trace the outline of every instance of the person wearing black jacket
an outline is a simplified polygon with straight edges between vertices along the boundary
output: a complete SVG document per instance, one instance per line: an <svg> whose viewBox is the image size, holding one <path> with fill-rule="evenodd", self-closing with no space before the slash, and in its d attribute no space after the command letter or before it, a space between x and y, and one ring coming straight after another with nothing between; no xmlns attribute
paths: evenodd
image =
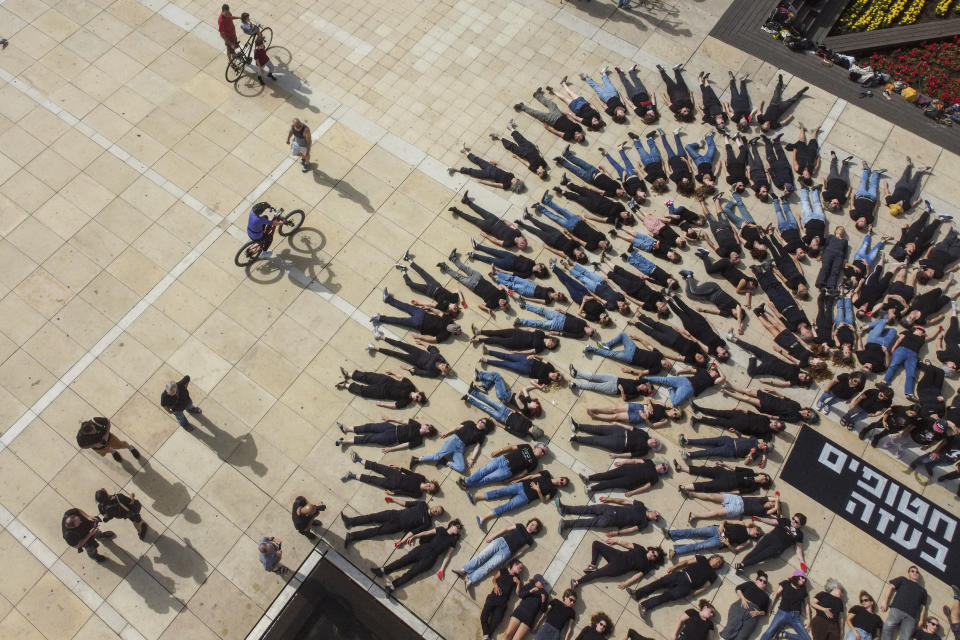
<svg viewBox="0 0 960 640"><path fill-rule="evenodd" d="M291 510L291 515L294 527L300 533L309 539L315 539L316 535L312 531L313 526L320 526L321 522L316 517L319 512L325 510L326 506L322 503L318 505L310 503L304 496L297 496L294 501Z"/></svg>
<svg viewBox="0 0 960 640"><path fill-rule="evenodd" d="M381 338L378 333L378 339L382 339L399 350L393 350L380 347L373 343L367 345L368 350L375 353L381 353L389 357L393 357L409 365L405 367L400 367L413 375L432 378L443 377L451 373L449 364L440 353L436 346L431 345L425 350L413 345L406 344L402 341L386 337Z"/></svg>
<svg viewBox="0 0 960 640"><path fill-rule="evenodd" d="M474 344L479 343L499 347L523 354L530 355L538 354L545 350L558 348L559 342L556 338L549 336L542 330L527 331L515 328L501 329L488 329L478 330L475 325L471 325L472 335L470 342Z"/></svg>
<svg viewBox="0 0 960 640"><path fill-rule="evenodd" d="M657 591L664 592L641 602L638 608L641 617L646 618L647 613L662 605L691 595L696 596L705 591L718 578L717 571L724 566L724 559L718 555L712 555L708 558L700 554L671 566L663 577L638 589L627 589L628 593L636 601Z"/></svg>
<svg viewBox="0 0 960 640"><path fill-rule="evenodd" d="M758 473L753 469L746 467L733 467L719 462L714 465L708 465L696 466L687 462L686 468L674 459L674 467L677 472L685 472L691 475L709 478L709 480L679 485L679 490L683 493L690 491L710 493L725 493L737 491L744 493L753 492L760 488L769 487L772 483L770 476L764 473Z"/></svg>
<svg viewBox="0 0 960 640"><path fill-rule="evenodd" d="M461 333L460 327L452 321L451 316L445 311L405 303L396 299L385 290L383 300L388 304L406 313L408 317L390 317L377 314L371 317L371 323L375 325L388 324L412 329L417 332L413 336L414 342L438 343ZM448 306L457 303L451 302L443 306Z"/></svg>
<svg viewBox="0 0 960 640"><path fill-rule="evenodd" d="M512 141L502 137L495 133L489 135L495 141L499 140L504 148L516 158L526 163L528 169L544 180L549 180L547 164L536 145L528 140L518 132L516 123L511 119L508 127Z"/></svg>
<svg viewBox="0 0 960 640"><path fill-rule="evenodd" d="M107 522L114 518L129 520L134 526L137 531L139 540L144 539L148 531L148 526L143 520L141 514L142 504L136 498L135 493L126 494L122 493L109 494L106 489L102 488L95 492L95 497L102 522Z"/></svg>
<svg viewBox="0 0 960 640"><path fill-rule="evenodd" d="M356 370L349 374L341 367L341 373L344 379L335 385L338 390L347 390L352 394L365 398L378 400L377 405L386 408L403 409L413 401L422 404L427 401L424 393L418 390L408 378L401 378L389 370L384 373L368 372Z"/></svg>
<svg viewBox="0 0 960 640"><path fill-rule="evenodd" d="M385 447L382 451L386 453L406 449L411 449L421 446L427 437L434 437L437 433L436 428L429 424L422 424L414 419L402 420L397 420L388 416L381 416L384 421L377 423L369 423L353 426L345 426L338 422L337 424L343 434L352 433L358 434L352 440L338 439L335 444L344 448L354 445L372 445Z"/></svg>
<svg viewBox="0 0 960 640"><path fill-rule="evenodd" d="M98 540L108 540L117 537L114 531L100 531L99 526L101 519L97 517L92 517L77 508L70 508L64 512L61 523L61 529L62 535L67 544L76 549L78 553L85 551L87 555L99 563L105 562L107 558L98 552L99 545Z"/></svg>
<svg viewBox="0 0 960 640"><path fill-rule="evenodd" d="M392 581L388 580L387 585L384 589L388 598L392 598L393 591L419 575L428 571L435 565L442 554L443 558L437 577L441 579L462 533L462 525L459 520L453 520L445 527L440 527L415 534L408 539L408 545L417 540L424 540L411 551L398 559L382 567L372 566L373 573L386 578L387 574L391 573L401 568L413 565L406 573Z"/></svg>
<svg viewBox="0 0 960 640"><path fill-rule="evenodd" d="M544 278L549 276L549 271L544 263L536 263L532 260L522 255L499 249L492 248L476 242L476 240L471 239L472 246L475 251L467 253L468 259L480 261L490 264L502 271L506 271L522 278L539 277Z"/></svg>
<svg viewBox="0 0 960 640"><path fill-rule="evenodd" d="M347 472L341 479L342 482L356 480L382 488L390 495L401 495L416 498L421 496L425 493L434 495L439 489L439 483L435 481L428 481L425 476L403 468L385 465L363 459L355 452L350 452L353 462L363 464L365 470L374 472L380 475L362 474L358 477L354 472Z"/></svg>
<svg viewBox="0 0 960 640"><path fill-rule="evenodd" d="M513 596L519 594L523 584L519 576L525 570L522 562L518 560L512 560L507 566L500 569L494 577L492 590L487 596L480 614L481 630L483 634L483 640L492 640L494 632L498 628L506 613L507 607Z"/></svg>
<svg viewBox="0 0 960 640"><path fill-rule="evenodd" d="M462 297L459 292L454 293L445 288L433 277L409 258L407 253L403 258L411 262L409 266L425 281L421 283L415 282L408 276L408 267L399 263L394 267L401 271L404 282L412 290L427 296L434 300L434 305L424 305L413 300L413 305L425 310L429 308L447 316L452 317L459 314Z"/></svg>
<svg viewBox="0 0 960 640"><path fill-rule="evenodd" d="M190 396L188 388L191 376L187 375L177 381L172 381L167 384L161 398L161 407L176 418L181 427L188 431L193 429L183 413L186 412L195 415L201 414L202 410L194 405Z"/></svg>
<svg viewBox="0 0 960 640"><path fill-rule="evenodd" d="M115 435L111 433L112 423L108 418L100 416L82 422L76 437L77 445L82 449L90 449L103 458L109 453L117 462L121 462L122 458L119 453L118 449L128 449L135 459L140 459L141 455L137 449L125 441L121 440Z"/></svg>
<svg viewBox="0 0 960 640"><path fill-rule="evenodd" d="M469 196L469 192L465 191L460 201L471 208L479 217L470 216L455 206L448 209L452 214L454 218L461 218L479 228L485 238L503 248L515 247L523 251L527 246L527 242L518 228L490 212L476 205Z"/></svg>
<svg viewBox="0 0 960 640"><path fill-rule="evenodd" d="M409 540L413 535L432 528L433 519L444 514L444 508L439 505L428 506L426 502L389 497L384 498L389 503L396 503L402 509L389 509L373 513L351 517L341 514L344 525L348 528L371 524L376 526L357 531L347 532L343 542L345 547L355 542L401 532L406 534L394 545L398 547Z"/></svg>

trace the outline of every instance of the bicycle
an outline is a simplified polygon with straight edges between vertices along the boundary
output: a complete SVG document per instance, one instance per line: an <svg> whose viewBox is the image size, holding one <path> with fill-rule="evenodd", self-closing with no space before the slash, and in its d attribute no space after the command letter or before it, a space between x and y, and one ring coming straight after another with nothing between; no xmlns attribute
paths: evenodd
<svg viewBox="0 0 960 640"><path fill-rule="evenodd" d="M272 41L272 29L269 27L261 27L257 24L257 31L249 35L243 46L236 47L228 62L225 72L225 78L231 84L237 81L243 74L247 65L251 64L253 59L252 54L256 37L259 35L263 37L265 44L265 48L269 48Z"/></svg>
<svg viewBox="0 0 960 640"><path fill-rule="evenodd" d="M270 209L275 213L272 219L269 233L276 231L283 237L289 236L296 232L303 224L305 217L304 211L300 209L294 210L285 215L282 208L278 210ZM239 267L245 267L259 260L263 251L262 240L250 240L241 247L235 257L235 264Z"/></svg>

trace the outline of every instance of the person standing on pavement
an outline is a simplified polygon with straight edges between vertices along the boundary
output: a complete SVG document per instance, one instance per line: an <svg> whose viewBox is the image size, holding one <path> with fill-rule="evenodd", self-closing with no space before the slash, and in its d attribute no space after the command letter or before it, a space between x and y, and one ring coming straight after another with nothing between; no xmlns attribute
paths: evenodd
<svg viewBox="0 0 960 640"><path fill-rule="evenodd" d="M99 529L100 518L90 516L78 508L71 508L64 512L61 524L62 534L65 541L79 552L86 551L87 555L100 564L108 559L97 551L99 546L97 540L107 540L115 538L116 534L111 531L103 531Z"/></svg>
<svg viewBox="0 0 960 640"><path fill-rule="evenodd" d="M231 14L229 5L223 3L221 13L218 18L218 31L226 46L228 59L232 57L239 44L237 37L234 21L239 19Z"/></svg>
<svg viewBox="0 0 960 640"><path fill-rule="evenodd" d="M926 616L926 603L928 595L921 583L921 575L917 566L909 566L907 576L902 576L892 579L885 587L879 599L880 608L881 612L888 612L882 631L882 640L894 640L895 633L899 633L899 640L911 640L918 621L922 623Z"/></svg>
<svg viewBox="0 0 960 640"><path fill-rule="evenodd" d="M320 521L316 517L319 512L325 510L326 506L322 503L318 505L310 503L304 496L297 496L294 501L292 507L292 518L295 529L301 534L312 540L317 536L311 531L312 527L321 525Z"/></svg>
<svg viewBox="0 0 960 640"><path fill-rule="evenodd" d="M299 157L301 163L303 173L309 172L310 153L312 145L312 141L311 132L308 126L297 118L294 118L285 143L290 144L290 152L292 157Z"/></svg>
<svg viewBox="0 0 960 640"><path fill-rule="evenodd" d="M121 463L122 459L119 453L118 449L128 449L133 457L139 460L141 456L136 448L111 433L112 424L107 417L95 417L89 420L82 421L76 437L78 446L82 449L91 449L102 457L111 454L114 460Z"/></svg>
<svg viewBox="0 0 960 640"><path fill-rule="evenodd" d="M112 519L127 519L132 523L137 531L139 540L144 540L149 528L141 516L142 505L133 492L128 495L120 492L110 495L104 487L96 491L95 496L102 522L107 522Z"/></svg>
<svg viewBox="0 0 960 640"><path fill-rule="evenodd" d="M190 376L186 375L178 381L171 381L166 385L165 390L161 397L161 407L176 418L181 427L188 431L192 431L194 427L189 423L184 414L185 411L193 415L202 415L202 410L194 405L191 399L188 388Z"/></svg>
<svg viewBox="0 0 960 640"><path fill-rule="evenodd" d="M286 574L287 568L281 563L282 555L282 541L278 538L272 537L262 537L258 543L259 557L261 563L266 571L276 573L280 575Z"/></svg>

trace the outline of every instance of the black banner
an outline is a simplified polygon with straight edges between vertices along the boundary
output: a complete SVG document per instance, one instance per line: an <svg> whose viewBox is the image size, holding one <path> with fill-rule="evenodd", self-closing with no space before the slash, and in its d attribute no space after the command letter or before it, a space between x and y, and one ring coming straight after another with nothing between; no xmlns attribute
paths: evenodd
<svg viewBox="0 0 960 640"><path fill-rule="evenodd" d="M960 545L954 545L958 519L942 507L927 500L849 452L810 427L804 425L781 472L782 479L947 584L960 584Z"/></svg>

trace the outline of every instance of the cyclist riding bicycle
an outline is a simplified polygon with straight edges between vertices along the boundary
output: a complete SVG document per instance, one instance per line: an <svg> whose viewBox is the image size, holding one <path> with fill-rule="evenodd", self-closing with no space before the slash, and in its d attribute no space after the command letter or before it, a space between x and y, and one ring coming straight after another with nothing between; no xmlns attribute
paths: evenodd
<svg viewBox="0 0 960 640"><path fill-rule="evenodd" d="M273 239L273 235L275 228L273 220L264 213L274 210L268 202L259 202L253 206L249 214L248 220L247 233L249 238L260 243L261 251L258 258L267 259L273 257L273 252L268 251Z"/></svg>

